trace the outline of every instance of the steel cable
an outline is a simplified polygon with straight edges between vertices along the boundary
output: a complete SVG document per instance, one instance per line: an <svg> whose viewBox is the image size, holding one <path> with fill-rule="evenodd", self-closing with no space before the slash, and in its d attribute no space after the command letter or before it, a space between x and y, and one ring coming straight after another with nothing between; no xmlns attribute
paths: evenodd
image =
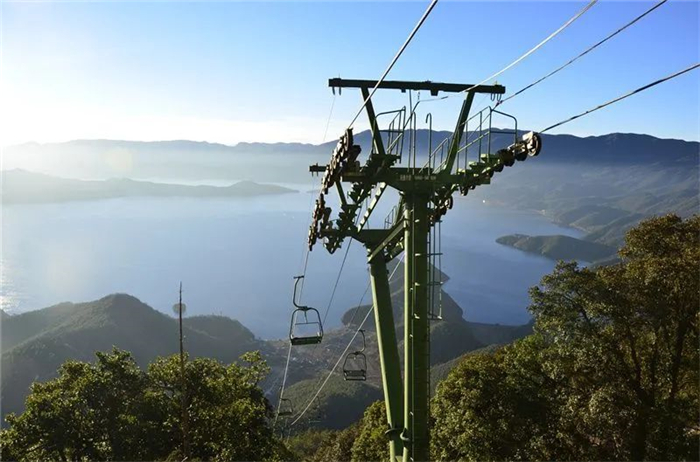
<svg viewBox="0 0 700 462"><path fill-rule="evenodd" d="M330 371L328 375L316 392L306 405L304 409L295 419L290 425L290 427L296 424L308 410L332 376L338 366L345 356L350 347L372 312L374 308L374 303L372 305L359 325L354 334ZM394 275L400 266L398 263L388 278L390 283ZM400 263L403 259L403 254L399 261ZM363 303L361 299L360 304Z"/></svg>
<svg viewBox="0 0 700 462"><path fill-rule="evenodd" d="M532 83L524 87L508 97L498 102L495 106L496 107L521 94L559 72L598 47L617 35L643 18L667 2L669 0L662 0L628 23L603 39L593 45L566 63Z"/></svg>
<svg viewBox="0 0 700 462"><path fill-rule="evenodd" d="M601 104L593 108L573 116L547 127L544 129L539 131L539 133L544 133L550 130L570 122L584 116L613 104L625 99L635 94L642 92L659 84L677 77L700 67L700 62L685 69L660 79L636 89L623 95Z"/></svg>

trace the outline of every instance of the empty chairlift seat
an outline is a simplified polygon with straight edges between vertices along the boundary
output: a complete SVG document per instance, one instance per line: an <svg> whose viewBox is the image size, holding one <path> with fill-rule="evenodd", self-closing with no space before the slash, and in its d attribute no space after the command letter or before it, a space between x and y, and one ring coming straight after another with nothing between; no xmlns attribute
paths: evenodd
<svg viewBox="0 0 700 462"><path fill-rule="evenodd" d="M323 333L322 325L319 312L315 308L307 307L300 307L294 310L292 317L292 322L290 328L290 340L293 345L302 345L317 344L322 341Z"/></svg>
<svg viewBox="0 0 700 462"><path fill-rule="evenodd" d="M357 352L352 352L346 356L343 368L343 376L346 381L365 381L367 369L365 353Z"/></svg>
<svg viewBox="0 0 700 462"><path fill-rule="evenodd" d="M292 314L289 336L292 345L308 345L321 343L323 336L323 328L321 320L320 313L314 308L297 304L296 300L297 288L299 281L304 277L297 275L294 288L293 303L295 308Z"/></svg>
<svg viewBox="0 0 700 462"><path fill-rule="evenodd" d="M286 398L282 398L280 401L278 412L278 416L291 416L293 413L293 409L292 404L290 400Z"/></svg>
<svg viewBox="0 0 700 462"><path fill-rule="evenodd" d="M364 352L366 345L364 330L360 330L362 337L363 344L362 349L356 351L348 354L345 359L343 366L343 376L346 381L365 381L367 376L367 361Z"/></svg>

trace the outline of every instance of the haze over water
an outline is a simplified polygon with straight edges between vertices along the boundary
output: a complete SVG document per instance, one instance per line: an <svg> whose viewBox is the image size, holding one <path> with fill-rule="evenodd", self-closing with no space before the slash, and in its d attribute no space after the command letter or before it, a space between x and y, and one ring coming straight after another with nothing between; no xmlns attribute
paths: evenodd
<svg viewBox="0 0 700 462"><path fill-rule="evenodd" d="M293 276L302 272L304 249L309 221L310 194L301 193L249 198L202 199L186 198L135 198L49 204L7 205L3 207L1 308L16 313L45 307L64 301L80 302L93 300L115 292L130 293L156 309L169 314L177 296L178 283L182 280L189 315L220 313L237 319L261 338L283 337L287 334L291 304ZM511 233L581 235L577 231L558 227L540 215L485 205L470 198L456 197L455 205L443 222L443 270L450 278L444 289L459 303L469 321L509 324L525 323L529 320L527 290L554 267L554 262L497 244L495 238ZM353 242L328 319L327 328L339 325L342 313L356 305L369 282L364 249ZM331 256L318 244L310 256L303 302L325 312L346 247ZM363 303L372 301L368 294ZM296 189L309 190L299 184Z"/></svg>

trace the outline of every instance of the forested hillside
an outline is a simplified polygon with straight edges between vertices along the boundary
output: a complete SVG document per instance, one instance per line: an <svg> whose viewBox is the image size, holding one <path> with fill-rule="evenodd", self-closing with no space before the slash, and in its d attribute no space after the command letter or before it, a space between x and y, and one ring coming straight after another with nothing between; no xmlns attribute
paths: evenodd
<svg viewBox="0 0 700 462"><path fill-rule="evenodd" d="M55 376L60 365L68 360L92 361L96 351L110 351L114 347L129 351L136 362L143 367L159 356L165 356L176 352L178 343L177 321L144 304L134 297L124 294L114 294L93 302L76 304L68 303L4 318L1 325L2 343L2 381L1 394L3 419L9 412L20 412L31 383L35 381L44 381ZM194 316L187 319L185 330L188 352L194 357L210 357L226 362L232 362L245 352L255 350L266 350L264 342L257 340L251 332L237 321L221 316Z"/></svg>
<svg viewBox="0 0 700 462"><path fill-rule="evenodd" d="M225 365L213 359L201 358L188 361L182 376L178 356L160 357L145 368L140 368L128 352L115 349L110 352L98 352L95 363L68 361L62 364L55 379L33 384L26 409L21 415L8 415L9 429L0 432L0 454L3 460L185 460L189 459L225 461L234 460L289 460L294 457L274 435L271 423L272 409L259 386L269 369L258 353L247 353L241 357L241 364ZM183 425L183 403L188 415L187 425Z"/></svg>
<svg viewBox="0 0 700 462"><path fill-rule="evenodd" d="M433 367L435 392L431 401L432 425L432 458L442 460L692 460L700 450L698 357L700 288L700 215L684 219L671 215L647 220L628 233L618 263L590 270L564 261L531 290L533 325L514 327L465 324L478 345L491 338L512 344L481 348ZM255 339L244 327L224 318L192 317L186 331L191 345L185 378L189 427L186 447L182 431L182 397L177 356L166 357L168 348L152 338L162 327L164 339L175 340L174 320L150 309L144 319L142 304L132 297L116 294L90 304L63 304L36 313L4 318L3 327L16 326L3 337L9 361L3 357L3 367L21 359L22 369L55 367L55 378L33 384L23 414L7 416L10 427L0 433L4 459L125 460L181 457L187 450L195 459L212 460L298 459L315 461L380 460L387 454L386 416L376 378L361 384L344 382L335 376L298 428L289 427L290 420L280 416L277 434L294 434L284 443L273 434L274 411L262 388L269 369L260 354L246 354L233 365L233 352L257 348L277 349ZM296 403L308 403L319 377L292 384L287 391ZM66 360L65 355L85 350L85 344L98 350L96 363ZM224 363L208 358L193 359L203 350L218 348L225 353ZM100 346L114 342L130 347L135 354ZM121 340L116 333L126 325L131 335ZM330 336L348 336L342 329ZM447 319L460 312L446 310Z"/></svg>
<svg viewBox="0 0 700 462"><path fill-rule="evenodd" d="M505 347L481 349L433 369L433 374L447 377L439 383L431 403L431 460L695 460L700 449L700 373L698 363L700 284L697 276L700 265L700 216L684 220L672 215L648 220L628 233L619 263L596 269L579 268L575 263L562 263L531 292L534 333ZM384 434L387 424L381 401L369 407L360 421L338 432L310 430L291 439L288 445L306 460L315 461L343 460L378 460L388 454L388 442Z"/></svg>
<svg viewBox="0 0 700 462"><path fill-rule="evenodd" d="M43 309L4 318L0 325L2 336L2 387L1 391L3 419L9 412L21 412L31 383L54 378L61 363L69 360L92 361L96 351L110 351L113 346L128 351L142 368L158 357L176 353L178 344L176 320L155 310L134 297L124 294L114 294L93 302L81 303L64 303ZM253 333L237 321L224 316L187 316L184 322L186 350L193 357L207 357L230 363L246 351L259 350L273 370L261 384L270 399L276 402L287 352L287 340L264 341L256 338ZM443 309L444 321L433 326L432 364L437 364L454 359L464 353L494 343L503 344L527 334L527 330L518 331L517 327L482 324L472 325L463 319L461 308L443 291ZM318 410L302 422L304 427L310 420L321 420L314 425L324 428L342 428L359 417L365 407L381 396L381 378L372 318L366 325L368 368L367 384L346 383L334 377L327 392L345 397L344 405L337 399L321 399L314 407ZM329 366L335 362L354 332L351 325L327 332L322 347L302 347L292 359L293 364L287 382L291 386L286 395L297 409L305 406L309 388L324 378ZM397 271L393 300L397 323L400 328L403 290L401 271ZM358 308L352 308L344 317L348 322ZM358 309L363 315L371 306L363 306ZM324 419L315 419L314 414L324 415Z"/></svg>

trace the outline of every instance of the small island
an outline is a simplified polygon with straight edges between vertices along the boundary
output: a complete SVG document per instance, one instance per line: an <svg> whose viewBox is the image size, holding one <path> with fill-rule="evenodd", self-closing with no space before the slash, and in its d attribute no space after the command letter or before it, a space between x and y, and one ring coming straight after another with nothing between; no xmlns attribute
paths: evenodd
<svg viewBox="0 0 700 462"><path fill-rule="evenodd" d="M543 256L555 260L574 260L592 263L609 260L615 256L616 249L610 246L562 235L531 236L520 234L513 234L500 237L496 239L497 243L515 248L526 252Z"/></svg>
<svg viewBox="0 0 700 462"><path fill-rule="evenodd" d="M226 186L168 184L122 178L103 180L83 180L62 178L23 170L2 171L2 189L0 197L3 204L24 203L41 203L109 199L127 197L190 197L194 198L235 197L247 197L293 193L299 191L272 184L263 184L250 181L242 181Z"/></svg>

